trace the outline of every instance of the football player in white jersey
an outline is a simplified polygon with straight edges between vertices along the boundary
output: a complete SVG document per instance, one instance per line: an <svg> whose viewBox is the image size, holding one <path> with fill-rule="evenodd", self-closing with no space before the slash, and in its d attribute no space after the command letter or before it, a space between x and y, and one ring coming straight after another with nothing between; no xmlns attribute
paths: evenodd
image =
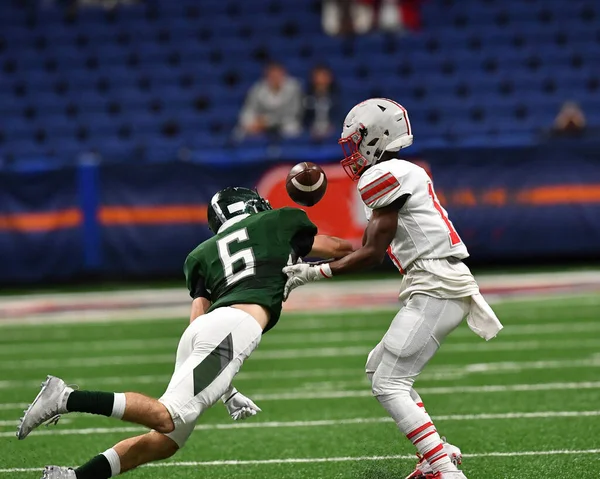
<svg viewBox="0 0 600 479"><path fill-rule="evenodd" d="M461 462L460 450L448 444L440 437L413 386L414 381L438 349L443 341L466 317L471 329L485 339L492 339L503 327L478 291L478 286L469 269L462 261L470 255L437 198L431 180L425 171L415 164L396 158L398 150L413 144L413 134L406 109L392 100L375 98L356 105L346 116L340 141L346 155L341 164L351 178L358 181L358 189L365 206L369 222L364 234L362 247L344 258L325 264L300 264L284 268L288 277L286 294L303 284L369 268L381 263L387 253L403 275L399 298L403 305L381 341L368 356L366 370L374 395L417 449L420 460L415 471L406 478L465 479L465 475L456 466Z"/></svg>

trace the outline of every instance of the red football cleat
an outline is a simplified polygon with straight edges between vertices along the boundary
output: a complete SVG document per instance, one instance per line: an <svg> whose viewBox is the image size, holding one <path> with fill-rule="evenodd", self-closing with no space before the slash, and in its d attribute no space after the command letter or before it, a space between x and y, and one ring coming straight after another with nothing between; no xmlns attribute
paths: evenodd
<svg viewBox="0 0 600 479"><path fill-rule="evenodd" d="M405 478L408 479L427 479L435 477L435 479L439 479L440 476L432 476L434 472L430 464L421 455L417 453L417 456L419 460L414 471L410 475ZM453 464L458 467L462 464L462 455L461 450L457 447L447 443L445 437L442 437L442 443L444 446L444 451L448 456ZM457 479L459 479L463 476L457 476Z"/></svg>

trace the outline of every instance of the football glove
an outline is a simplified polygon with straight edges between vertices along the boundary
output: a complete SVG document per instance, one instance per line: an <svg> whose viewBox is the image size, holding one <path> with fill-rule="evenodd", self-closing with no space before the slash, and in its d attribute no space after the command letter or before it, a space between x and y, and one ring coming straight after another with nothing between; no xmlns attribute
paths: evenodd
<svg viewBox="0 0 600 479"><path fill-rule="evenodd" d="M232 394L228 398L223 401L230 415L234 421L241 420L254 416L261 410L252 400L242 394L233 387Z"/></svg>
<svg viewBox="0 0 600 479"><path fill-rule="evenodd" d="M329 264L325 263L317 263L315 264L307 263L298 264L284 267L282 271L288 278L284 288L284 302L289 296L290 292L296 288L305 284L323 279L332 277L332 273Z"/></svg>

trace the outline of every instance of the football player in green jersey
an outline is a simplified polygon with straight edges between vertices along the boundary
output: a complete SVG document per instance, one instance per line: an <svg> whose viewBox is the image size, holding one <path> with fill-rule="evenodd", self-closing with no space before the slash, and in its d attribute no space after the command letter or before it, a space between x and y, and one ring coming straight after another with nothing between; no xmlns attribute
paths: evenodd
<svg viewBox="0 0 600 479"><path fill-rule="evenodd" d="M254 191L243 188L227 188L214 195L208 207L208 224L215 235L190 252L184 267L188 288L193 299L190 323L179 342L174 373L164 395L158 400L134 392L118 393L73 390L57 377L49 376L19 425L17 436L22 440L35 428L47 421L57 421L61 414L80 412L104 415L150 427L152 432L122 441L77 469L47 465L42 477L48 479L107 479L149 462L170 457L184 444L192 432L199 416L221 398L234 420L244 419L261 411L256 405L232 386L232 381L245 360L259 344L263 333L272 328L279 320L286 277L282 272L283 267L306 255L324 258L340 258L352 252L352 246L346 241L317 234L317 228L302 210L294 208L272 209L269 203Z"/></svg>

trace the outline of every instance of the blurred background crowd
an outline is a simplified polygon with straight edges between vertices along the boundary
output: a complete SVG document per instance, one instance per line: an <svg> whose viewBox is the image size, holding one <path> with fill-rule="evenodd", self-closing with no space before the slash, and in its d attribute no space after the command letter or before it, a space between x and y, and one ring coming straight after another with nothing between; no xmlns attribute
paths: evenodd
<svg viewBox="0 0 600 479"><path fill-rule="evenodd" d="M600 6L593 0L62 0L9 0L0 3L0 256L7 261L0 280L65 279L84 275L177 274L185 251L207 236L203 206L217 188L234 184L262 187L280 205L288 201L270 171L305 160L335 166L341 154L337 143L344 115L353 105L369 97L390 97L407 107L416 139L413 147L402 154L429 167L442 198L479 261L488 262L597 258L600 233L595 219L600 198L600 180L597 135L600 124ZM310 211L326 232L355 235L365 221L355 203L353 188L330 167L331 190L321 206ZM25 274L34 265L45 272ZM566 230L570 240L560 242Z"/></svg>

